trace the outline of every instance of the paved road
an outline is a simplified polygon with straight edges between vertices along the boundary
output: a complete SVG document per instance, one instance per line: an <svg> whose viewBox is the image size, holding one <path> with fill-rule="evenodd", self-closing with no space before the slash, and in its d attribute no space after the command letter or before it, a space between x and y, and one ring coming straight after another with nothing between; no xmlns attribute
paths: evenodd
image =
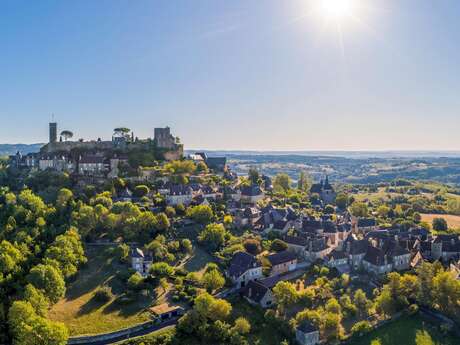
<svg viewBox="0 0 460 345"><path fill-rule="evenodd" d="M104 340L89 342L81 343L78 345L104 345L113 344L120 341L129 339L141 336L146 335L159 330L177 324L178 318L176 318L164 322L160 324L156 324L138 331L134 332L129 335L120 336L112 338L109 340Z"/></svg>

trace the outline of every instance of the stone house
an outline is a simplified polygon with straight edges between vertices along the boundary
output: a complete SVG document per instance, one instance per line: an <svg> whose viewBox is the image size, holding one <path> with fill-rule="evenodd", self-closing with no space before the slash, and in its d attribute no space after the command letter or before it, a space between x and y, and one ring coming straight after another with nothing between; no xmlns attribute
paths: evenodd
<svg viewBox="0 0 460 345"><path fill-rule="evenodd" d="M194 196L192 188L190 186L180 185L171 185L169 189L169 192L166 197L166 203L169 205L179 205L177 204L189 205L192 201Z"/></svg>
<svg viewBox="0 0 460 345"><path fill-rule="evenodd" d="M260 307L267 308L273 306L275 303L275 299L271 289L264 285L260 282L256 281L250 281L244 290L243 289L242 295L246 300L252 304L256 304L262 306Z"/></svg>
<svg viewBox="0 0 460 345"><path fill-rule="evenodd" d="M269 255L267 258L271 265L271 275L277 275L285 273L291 271L295 270L297 266L297 258L295 254L289 251L283 251L278 253Z"/></svg>
<svg viewBox="0 0 460 345"><path fill-rule="evenodd" d="M234 284L236 288L243 288L251 281L258 279L262 277L262 267L255 257L248 253L240 251L235 253L232 258L228 269L226 272L227 277L231 279Z"/></svg>
<svg viewBox="0 0 460 345"><path fill-rule="evenodd" d="M261 189L257 184L253 184L250 186L245 186L241 188L241 192L240 201L244 203L256 204L258 201L263 200L265 196L263 191Z"/></svg>
<svg viewBox="0 0 460 345"><path fill-rule="evenodd" d="M130 253L131 263L131 267L144 277L148 275L149 271L150 268L153 262L153 260L152 256L144 254L144 252L139 248L132 248Z"/></svg>
<svg viewBox="0 0 460 345"><path fill-rule="evenodd" d="M296 339L299 345L315 345L320 343L320 337L319 330L314 327L310 322L306 321L303 321L296 329Z"/></svg>

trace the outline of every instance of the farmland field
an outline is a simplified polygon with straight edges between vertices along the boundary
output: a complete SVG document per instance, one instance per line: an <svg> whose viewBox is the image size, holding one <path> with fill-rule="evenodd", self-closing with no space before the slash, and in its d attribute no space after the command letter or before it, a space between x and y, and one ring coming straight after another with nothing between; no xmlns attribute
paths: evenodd
<svg viewBox="0 0 460 345"><path fill-rule="evenodd" d="M449 228L456 229L460 228L460 216L453 215L435 214L422 214L422 220L431 224L434 218L443 218L447 221Z"/></svg>

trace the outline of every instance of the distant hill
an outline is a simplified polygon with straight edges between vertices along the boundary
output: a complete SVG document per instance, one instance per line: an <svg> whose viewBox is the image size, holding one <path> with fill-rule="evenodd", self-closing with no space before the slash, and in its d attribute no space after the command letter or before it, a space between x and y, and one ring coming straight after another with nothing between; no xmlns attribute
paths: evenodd
<svg viewBox="0 0 460 345"><path fill-rule="evenodd" d="M38 152L40 149L44 144L38 143L36 144L0 144L0 156L4 156L16 154L19 150L22 154L26 154L36 152Z"/></svg>

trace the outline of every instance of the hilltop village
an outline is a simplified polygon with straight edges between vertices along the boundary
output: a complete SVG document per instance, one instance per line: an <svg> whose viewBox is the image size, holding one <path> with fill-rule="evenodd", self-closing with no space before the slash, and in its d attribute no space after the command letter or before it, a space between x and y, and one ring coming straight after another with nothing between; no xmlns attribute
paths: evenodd
<svg viewBox="0 0 460 345"><path fill-rule="evenodd" d="M457 320L460 316L458 305L450 303L460 298L460 239L459 234L422 221L415 202L393 199L382 203L357 200L354 194L325 175L318 181L312 181L306 172L301 172L295 184L285 173L267 177L254 168L245 176L238 176L229 168L225 157L210 157L201 151L184 157L184 147L168 128L154 128L154 138L139 139L127 128L115 128L111 141L71 141L72 133L64 130L58 135L57 123L49 123L49 143L37 153L11 156L3 167L1 199L4 206L0 210L2 250L8 250L8 266L0 271L2 291L13 291L14 282L29 282L17 294L5 295L3 309L30 308L30 313L56 331L54 344L64 344L70 335L73 343L90 344L111 332L126 328L125 339L131 337L132 323L151 322L158 328L177 325L169 336L199 344L253 344L251 334L273 338L276 343L310 345L360 337L401 311L417 313L419 306ZM37 270L54 275L63 287L58 291L50 291ZM29 331L8 326L4 319L5 339L17 339ZM65 285L73 294L73 304L66 298ZM130 318L120 316L127 310L136 310ZM15 313L10 313L9 325L16 323ZM96 314L101 307L108 307L106 314ZM99 307L84 309L85 302ZM84 288L80 284L88 281L95 281ZM121 312L112 316L109 307ZM441 282L453 288L443 290ZM97 338L84 338L89 333ZM32 337L39 333L25 334Z"/></svg>

